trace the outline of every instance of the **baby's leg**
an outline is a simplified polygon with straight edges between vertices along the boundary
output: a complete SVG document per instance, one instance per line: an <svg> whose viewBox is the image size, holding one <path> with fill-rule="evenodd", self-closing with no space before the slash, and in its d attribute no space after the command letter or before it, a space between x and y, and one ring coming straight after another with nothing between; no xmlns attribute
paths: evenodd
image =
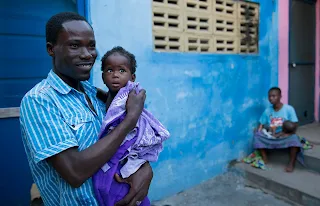
<svg viewBox="0 0 320 206"><path fill-rule="evenodd" d="M298 147L290 147L290 159L288 164L285 170L287 172L292 172L294 170L296 158L300 148Z"/></svg>
<svg viewBox="0 0 320 206"><path fill-rule="evenodd" d="M266 151L265 149L259 149L260 152L263 160L266 165L268 161Z"/></svg>

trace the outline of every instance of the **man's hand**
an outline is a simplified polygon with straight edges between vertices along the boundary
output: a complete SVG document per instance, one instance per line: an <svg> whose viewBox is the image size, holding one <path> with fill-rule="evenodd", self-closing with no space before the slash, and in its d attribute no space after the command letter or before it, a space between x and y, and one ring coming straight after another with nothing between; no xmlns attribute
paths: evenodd
<svg viewBox="0 0 320 206"><path fill-rule="evenodd" d="M127 100L126 106L127 112L127 116L131 118L132 118L132 122L137 122L141 114L144 107L144 103L146 98L146 92L145 90L141 90L138 94L135 93L137 92L133 89L130 93Z"/></svg>
<svg viewBox="0 0 320 206"><path fill-rule="evenodd" d="M137 172L133 174L129 177L125 179L121 178L120 176L116 174L115 177L116 180L121 183L126 183L130 185L130 190L128 194L120 201L115 205L118 206L136 206L137 201L143 201L147 195L151 182L153 175L152 169L149 163L145 163Z"/></svg>

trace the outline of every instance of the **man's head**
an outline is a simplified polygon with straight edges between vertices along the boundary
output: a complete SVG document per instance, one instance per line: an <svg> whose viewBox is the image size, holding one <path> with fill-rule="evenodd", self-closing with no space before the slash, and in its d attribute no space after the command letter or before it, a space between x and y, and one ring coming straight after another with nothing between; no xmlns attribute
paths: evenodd
<svg viewBox="0 0 320 206"><path fill-rule="evenodd" d="M268 97L271 104L275 105L280 103L282 95L281 97L281 89L277 87L273 87L269 90L268 95Z"/></svg>
<svg viewBox="0 0 320 206"><path fill-rule="evenodd" d="M282 131L287 134L294 134L296 132L296 128L297 128L295 123L294 123L290 121L284 121L282 127Z"/></svg>
<svg viewBox="0 0 320 206"><path fill-rule="evenodd" d="M46 31L47 51L53 59L54 72L68 84L71 85L77 82L87 80L90 78L90 72L97 56L94 33L92 27L88 23L85 18L75 13L69 12L62 12L51 17L46 24Z"/></svg>
<svg viewBox="0 0 320 206"><path fill-rule="evenodd" d="M128 81L135 81L136 75L135 77L136 67L136 61L135 56L121 47L118 46L107 52L103 57L101 61L102 61L102 77L105 84L109 89L110 92L116 93L127 84Z"/></svg>

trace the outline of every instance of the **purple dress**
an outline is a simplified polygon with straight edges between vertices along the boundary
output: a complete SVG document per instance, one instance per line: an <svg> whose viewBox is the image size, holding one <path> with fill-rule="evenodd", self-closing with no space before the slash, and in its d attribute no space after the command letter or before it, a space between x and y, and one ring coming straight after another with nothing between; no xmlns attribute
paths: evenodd
<svg viewBox="0 0 320 206"><path fill-rule="evenodd" d="M129 191L130 187L127 183L119 183L113 178L116 173L124 178L128 177L134 173L147 161L156 162L162 149L162 142L169 138L170 134L158 120L153 117L153 115L144 109L140 117L134 130L128 134L114 155L93 177L93 186L97 201L102 206L113 206L119 201L123 199ZM141 90L139 84L130 82L120 90L112 102L103 121L99 135L99 139L100 139L113 130L118 125L122 122L126 114L126 102L129 93L133 88L137 92ZM141 202L140 206L150 206L150 202L147 197Z"/></svg>

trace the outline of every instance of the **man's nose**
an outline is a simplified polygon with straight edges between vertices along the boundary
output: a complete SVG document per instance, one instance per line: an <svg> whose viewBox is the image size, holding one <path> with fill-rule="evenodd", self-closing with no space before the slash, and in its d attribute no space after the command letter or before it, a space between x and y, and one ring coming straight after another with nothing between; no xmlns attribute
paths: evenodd
<svg viewBox="0 0 320 206"><path fill-rule="evenodd" d="M80 58L83 59L89 59L93 57L93 56L88 50L88 49L84 47L81 51L81 53Z"/></svg>

